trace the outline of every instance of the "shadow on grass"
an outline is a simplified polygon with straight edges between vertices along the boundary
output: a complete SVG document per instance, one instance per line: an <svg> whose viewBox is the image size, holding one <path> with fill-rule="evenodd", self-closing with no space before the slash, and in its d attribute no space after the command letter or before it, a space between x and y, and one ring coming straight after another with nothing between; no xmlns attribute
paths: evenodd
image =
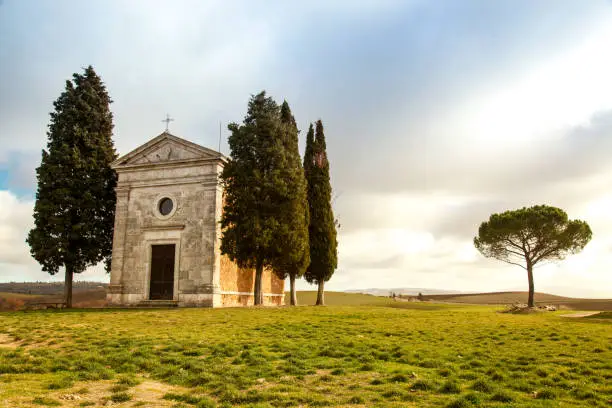
<svg viewBox="0 0 612 408"><path fill-rule="evenodd" d="M424 310L441 310L461 308L465 308L465 305L460 305L438 304L440 303L435 304L416 302L391 302L384 305L375 305L381 307L385 307L401 309Z"/></svg>
<svg viewBox="0 0 612 408"><path fill-rule="evenodd" d="M14 315L25 314L63 314L86 313L136 313L136 312L140 313L149 311L152 312L162 311L176 312L180 310L179 308L152 308L154 307L139 308L133 307L135 308L73 308L51 309L25 310L6 312Z"/></svg>
<svg viewBox="0 0 612 408"><path fill-rule="evenodd" d="M586 319L612 319L612 312L608 311L604 312L600 312L600 313L584 317Z"/></svg>

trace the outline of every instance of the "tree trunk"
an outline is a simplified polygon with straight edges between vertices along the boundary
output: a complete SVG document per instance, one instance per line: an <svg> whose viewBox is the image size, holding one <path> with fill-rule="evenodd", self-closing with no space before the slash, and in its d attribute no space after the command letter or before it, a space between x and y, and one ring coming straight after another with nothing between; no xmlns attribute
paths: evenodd
<svg viewBox="0 0 612 408"><path fill-rule="evenodd" d="M322 281L318 282L318 289L316 305L324 305L324 280L320 280Z"/></svg>
<svg viewBox="0 0 612 408"><path fill-rule="evenodd" d="M534 290L533 271L533 267L532 265L529 261L527 264L527 268L529 287L528 307L535 307L534 298Z"/></svg>
<svg viewBox="0 0 612 408"><path fill-rule="evenodd" d="M73 274L73 270L71 266L65 265L65 275L64 296L65 308L72 308L72 294Z"/></svg>
<svg viewBox="0 0 612 408"><path fill-rule="evenodd" d="M263 262L257 261L256 269L254 289L254 305L263 305L262 279L263 271Z"/></svg>
<svg viewBox="0 0 612 408"><path fill-rule="evenodd" d="M290 305L292 306L296 306L297 304L297 299L295 287L295 283L296 275L292 273L289 275L290 279Z"/></svg>

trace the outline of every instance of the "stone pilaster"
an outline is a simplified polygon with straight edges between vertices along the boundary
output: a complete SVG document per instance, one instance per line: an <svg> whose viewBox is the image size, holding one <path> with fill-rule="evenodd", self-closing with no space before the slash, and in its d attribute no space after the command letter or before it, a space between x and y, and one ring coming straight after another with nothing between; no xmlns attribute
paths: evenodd
<svg viewBox="0 0 612 408"><path fill-rule="evenodd" d="M123 280L123 271L125 244L125 239L127 230L128 208L130 188L119 186L116 189L117 200L116 205L115 220L113 236L113 253L111 267L111 280L110 285L115 286L114 293L120 292L122 291L117 291L117 286L121 287Z"/></svg>
<svg viewBox="0 0 612 408"><path fill-rule="evenodd" d="M214 216L215 220L214 233L213 263L212 278L212 284L215 289L213 297L213 306L221 306L221 299L220 292L221 284L220 280L221 260L221 237L222 233L220 224L223 208L223 190L220 181L220 175L223 169L223 165L217 165L217 183L215 191L215 197L214 201L215 203Z"/></svg>

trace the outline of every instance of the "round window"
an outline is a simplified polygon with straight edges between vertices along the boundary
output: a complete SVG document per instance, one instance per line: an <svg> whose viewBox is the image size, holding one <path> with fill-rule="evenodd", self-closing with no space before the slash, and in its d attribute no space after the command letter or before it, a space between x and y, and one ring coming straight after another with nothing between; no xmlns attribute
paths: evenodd
<svg viewBox="0 0 612 408"><path fill-rule="evenodd" d="M173 208L173 201L169 198L165 198L161 199L159 203L159 211L163 216L167 216L168 215L172 212Z"/></svg>

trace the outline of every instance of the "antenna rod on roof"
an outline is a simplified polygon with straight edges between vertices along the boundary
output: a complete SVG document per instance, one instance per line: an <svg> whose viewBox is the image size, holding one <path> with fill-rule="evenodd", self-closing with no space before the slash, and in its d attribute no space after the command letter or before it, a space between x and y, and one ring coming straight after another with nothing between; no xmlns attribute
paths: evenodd
<svg viewBox="0 0 612 408"><path fill-rule="evenodd" d="M165 122L166 124L165 132L168 132L169 130L169 123L175 119L171 118L169 114L167 114L165 119L160 122Z"/></svg>
<svg viewBox="0 0 612 408"><path fill-rule="evenodd" d="M220 120L219 123L219 143L218 152L221 153L221 134L222 124Z"/></svg>

